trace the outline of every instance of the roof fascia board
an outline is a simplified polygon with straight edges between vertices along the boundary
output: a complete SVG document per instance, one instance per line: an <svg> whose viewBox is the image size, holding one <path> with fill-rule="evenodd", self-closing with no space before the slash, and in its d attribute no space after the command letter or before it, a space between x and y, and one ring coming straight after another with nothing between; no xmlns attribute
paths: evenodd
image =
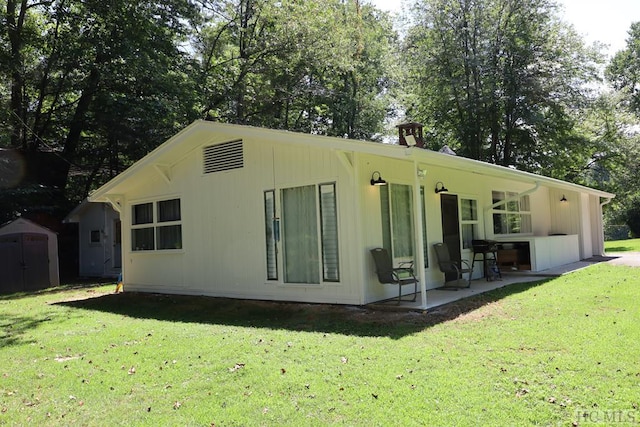
<svg viewBox="0 0 640 427"><path fill-rule="evenodd" d="M551 187L591 194L606 198L614 198L614 194L544 176L470 159L423 149L416 147L406 147L393 144L376 143L368 141L353 140L335 137L307 134L248 126L197 120L152 151L119 175L98 189L88 198L92 201L106 201L103 196L149 163L162 163L161 156L172 150L173 146L197 132L220 134L213 138L198 140L196 145L187 148L184 153L188 153L201 146L225 141L229 138L252 138L274 142L327 148L338 151L376 155L391 158L418 161L427 165L431 164L449 168L488 176L508 178L530 183L540 182Z"/></svg>

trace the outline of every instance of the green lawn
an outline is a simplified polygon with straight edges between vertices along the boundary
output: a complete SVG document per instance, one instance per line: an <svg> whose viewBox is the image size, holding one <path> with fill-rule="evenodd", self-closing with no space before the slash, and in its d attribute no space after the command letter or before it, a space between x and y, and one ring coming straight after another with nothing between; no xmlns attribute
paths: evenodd
<svg viewBox="0 0 640 427"><path fill-rule="evenodd" d="M609 241L605 242L605 252L626 252L630 251L635 252L640 252L640 239L630 239L626 240Z"/></svg>
<svg viewBox="0 0 640 427"><path fill-rule="evenodd" d="M234 301L223 299L112 293L116 285L61 289L33 295L0 295L0 425L95 426L135 425L230 426L315 426L334 425L389 426L441 426L570 425L587 421L609 424L618 419L640 421L640 323L638 270L599 264L561 278L513 286L425 313L376 312L354 307Z"/></svg>

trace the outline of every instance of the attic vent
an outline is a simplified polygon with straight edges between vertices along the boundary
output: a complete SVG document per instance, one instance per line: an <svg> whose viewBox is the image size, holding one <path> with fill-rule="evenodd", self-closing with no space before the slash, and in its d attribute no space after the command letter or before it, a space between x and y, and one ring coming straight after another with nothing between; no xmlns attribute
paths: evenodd
<svg viewBox="0 0 640 427"><path fill-rule="evenodd" d="M205 174L229 170L243 168L244 164L243 149L243 140L237 140L229 142L205 147L203 152L204 168L204 172Z"/></svg>

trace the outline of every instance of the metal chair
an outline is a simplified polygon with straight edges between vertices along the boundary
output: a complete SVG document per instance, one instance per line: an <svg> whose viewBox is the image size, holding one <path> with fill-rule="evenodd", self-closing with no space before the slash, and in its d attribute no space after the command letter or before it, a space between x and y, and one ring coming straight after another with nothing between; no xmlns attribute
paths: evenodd
<svg viewBox="0 0 640 427"><path fill-rule="evenodd" d="M402 299L402 285L414 284L414 292L412 301L416 301L418 280L415 276L413 268L413 261L409 262L401 263L399 267L394 268L391 257L386 249L382 248L376 248L369 250L373 257L379 282L383 284L393 284L398 286L398 305Z"/></svg>
<svg viewBox="0 0 640 427"><path fill-rule="evenodd" d="M454 273L456 276L456 281L457 287L445 286L444 288L455 289L463 286L459 286L464 273L468 273L469 274L466 288L470 287L472 274L473 274L473 267L465 260L460 259L458 260L452 260L450 254L448 247L445 243L437 243L433 245L435 250L439 268L442 273ZM463 264L467 266L463 268Z"/></svg>

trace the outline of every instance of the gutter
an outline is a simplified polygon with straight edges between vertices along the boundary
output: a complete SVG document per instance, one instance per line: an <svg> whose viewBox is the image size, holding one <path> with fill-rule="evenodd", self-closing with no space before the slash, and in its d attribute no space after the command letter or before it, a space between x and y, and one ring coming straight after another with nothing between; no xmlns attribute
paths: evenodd
<svg viewBox="0 0 640 427"><path fill-rule="evenodd" d="M535 186L530 189L520 193L512 197L496 202L489 206L485 208L485 212L492 210L501 205L505 205L509 202L519 200L523 196L533 193L539 189L540 185L540 181L535 181Z"/></svg>

